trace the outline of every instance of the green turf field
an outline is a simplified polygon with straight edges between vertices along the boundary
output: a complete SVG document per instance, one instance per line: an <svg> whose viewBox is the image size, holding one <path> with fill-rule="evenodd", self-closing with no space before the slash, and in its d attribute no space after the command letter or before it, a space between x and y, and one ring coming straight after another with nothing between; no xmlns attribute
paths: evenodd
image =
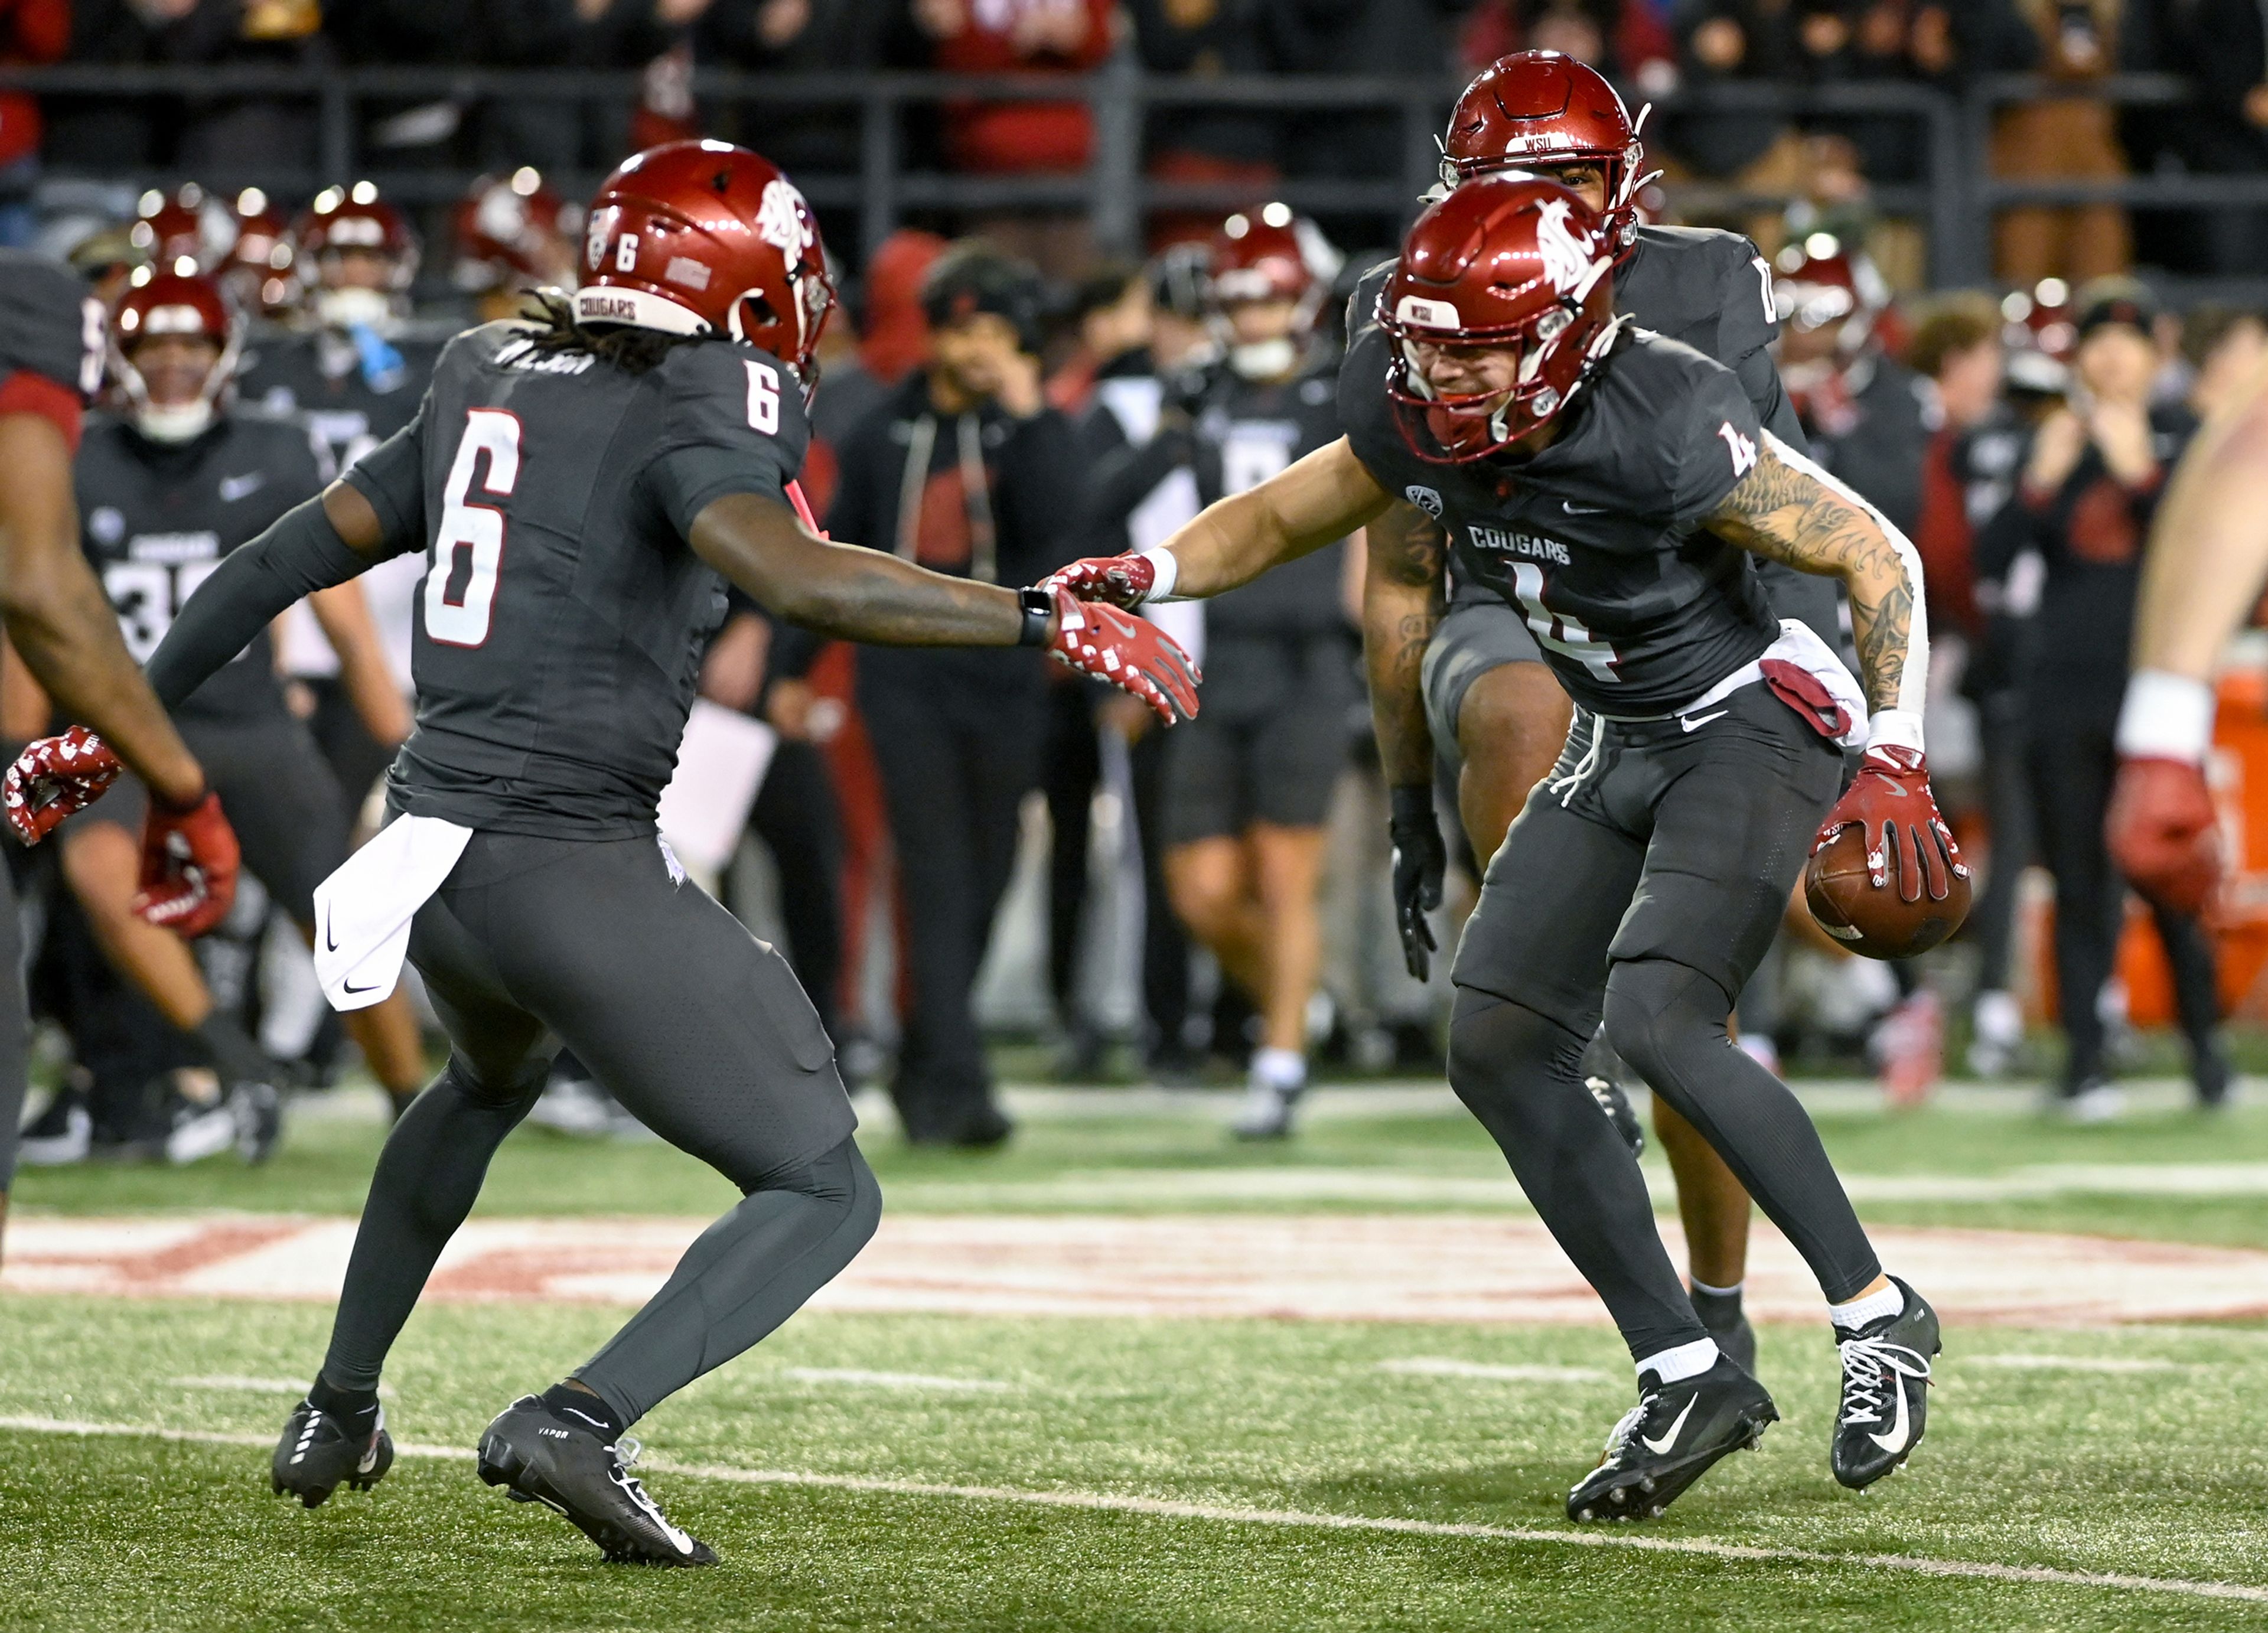
<svg viewBox="0 0 2268 1633"><path fill-rule="evenodd" d="M603 1306L445 1305L420 1312L395 1355L387 1412L406 1453L378 1491L305 1513L267 1493L266 1447L322 1345L328 1311L316 1305L8 1294L0 1309L0 1628L18 1629L860 1629L2175 1628L2268 1625L2268 1463L2257 1448L2268 1381L2268 1326L1950 1329L1928 1440L1909 1472L1862 1499L1837 1489L1824 1467L1833 1362L1822 1325L1765 1328L1761 1367L1786 1416L1757 1454L1729 1460L1653 1527L1575 1532L1558 1504L1631 1394L1609 1329L1373 1322L809 1314L642 1423L652 1490L727 1562L708 1573L611 1570L563 1523L478 1485L468 1449L489 1414L582 1358L621 1318ZM1260 1152L1223 1140L1218 1104L1036 1097L1014 1148L985 1159L908 1153L880 1129L869 1143L892 1208L910 1213L1518 1211L1522 1206L1484 1138L1437 1092L1329 1103L1299 1143ZM2043 1126L2021 1095L1959 1094L1914 1117L1886 1118L1859 1094L1821 1094L1822 1124L1871 1222L1987 1225L2268 1247L2268 1111L2202 1120L2168 1103L2102 1130ZM195 1208L321 1214L354 1209L380 1130L366 1120L309 1117L271 1167L26 1173L16 1197L26 1217ZM505 1146L482 1210L490 1215L711 1212L727 1194L664 1147L580 1144L528 1129Z"/></svg>

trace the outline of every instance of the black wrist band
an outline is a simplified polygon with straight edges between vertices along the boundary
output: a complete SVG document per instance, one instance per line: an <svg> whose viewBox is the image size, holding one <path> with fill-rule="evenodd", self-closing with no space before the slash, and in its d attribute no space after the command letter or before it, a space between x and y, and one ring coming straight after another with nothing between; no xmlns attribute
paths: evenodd
<svg viewBox="0 0 2268 1633"><path fill-rule="evenodd" d="M1048 635L1048 626L1054 611L1054 598L1049 592L1036 587L1026 587L1017 592L1022 620L1017 644L1023 647L1038 647L1045 644Z"/></svg>
<svg viewBox="0 0 2268 1633"><path fill-rule="evenodd" d="M1389 789L1389 818L1391 821L1399 821L1408 818L1432 819L1434 815L1433 789L1430 783L1395 785Z"/></svg>

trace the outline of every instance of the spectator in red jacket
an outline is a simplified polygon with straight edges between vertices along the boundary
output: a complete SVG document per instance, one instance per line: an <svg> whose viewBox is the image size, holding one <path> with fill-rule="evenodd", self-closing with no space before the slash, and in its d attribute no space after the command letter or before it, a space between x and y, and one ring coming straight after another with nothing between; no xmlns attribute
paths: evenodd
<svg viewBox="0 0 2268 1633"><path fill-rule="evenodd" d="M1026 73L1069 75L1090 72L1111 55L1116 0L912 0L916 26L932 41L933 66L945 71L972 74ZM1094 127L1085 102L948 102L941 108L947 155L954 169L994 174L1066 173L1086 169L1092 158ZM1056 277L1073 276L1089 258L1085 215L1022 215L982 217L973 224L986 237Z"/></svg>
<svg viewBox="0 0 2268 1633"><path fill-rule="evenodd" d="M30 243L36 224L29 200L38 172L41 128L38 100L26 92L0 92L0 243L18 247ZM64 54L70 40L70 0L0 0L0 67L56 63Z"/></svg>

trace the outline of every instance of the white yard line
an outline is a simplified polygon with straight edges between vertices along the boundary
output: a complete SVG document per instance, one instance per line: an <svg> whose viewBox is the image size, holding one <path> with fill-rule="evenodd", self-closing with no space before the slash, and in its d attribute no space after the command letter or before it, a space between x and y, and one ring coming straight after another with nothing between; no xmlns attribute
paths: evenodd
<svg viewBox="0 0 2268 1633"><path fill-rule="evenodd" d="M1506 1381L1572 1384L1617 1383L1624 1380L1602 1369L1533 1365L1491 1365L1449 1358L1423 1357L1389 1359L1378 1363L1376 1370L1382 1372L1410 1376L1460 1378Z"/></svg>
<svg viewBox="0 0 2268 1633"><path fill-rule="evenodd" d="M1977 1366L2021 1371L2069 1371L2115 1374L2191 1372L2206 1370L2198 1365L2150 1358L2090 1357L2067 1357L2036 1354L2006 1353L1960 1357L1960 1365L1964 1368Z"/></svg>
<svg viewBox="0 0 2268 1633"><path fill-rule="evenodd" d="M858 1369L792 1367L784 1370L784 1376L799 1382L935 1392L998 1393L1008 1392L1015 1387L1005 1381Z"/></svg>
<svg viewBox="0 0 2268 1633"><path fill-rule="evenodd" d="M1939 1578L1958 1578L2268 1603L2268 1586L1881 1554L1845 1554L1606 1530L1542 1529L1189 1503L1101 1492L966 1486L860 1476L680 1464L652 1459L648 1467L687 1477L749 1485L793 1486L917 1497L1017 1504L1240 1525L1257 1525L1669 1553L1747 1562L1887 1570ZM43 1434L150 1438L185 1444L269 1446L269 1436L21 1416L0 1416L0 1430ZM397 1442L398 1456L471 1460L470 1449Z"/></svg>

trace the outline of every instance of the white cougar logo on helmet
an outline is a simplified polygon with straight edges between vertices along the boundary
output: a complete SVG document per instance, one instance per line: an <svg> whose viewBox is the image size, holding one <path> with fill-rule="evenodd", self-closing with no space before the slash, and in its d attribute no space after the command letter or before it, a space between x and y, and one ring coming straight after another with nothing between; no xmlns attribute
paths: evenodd
<svg viewBox="0 0 2268 1633"><path fill-rule="evenodd" d="M1569 226L1569 204L1565 199L1546 199L1538 208L1536 241L1545 276L1556 290L1565 294L1584 283L1593 267L1592 244L1587 236L1580 236Z"/></svg>
<svg viewBox="0 0 2268 1633"><path fill-rule="evenodd" d="M784 178L776 178L767 184L756 214L755 229L760 238L780 251L792 266L814 241L814 234L807 221L805 201L798 190Z"/></svg>

